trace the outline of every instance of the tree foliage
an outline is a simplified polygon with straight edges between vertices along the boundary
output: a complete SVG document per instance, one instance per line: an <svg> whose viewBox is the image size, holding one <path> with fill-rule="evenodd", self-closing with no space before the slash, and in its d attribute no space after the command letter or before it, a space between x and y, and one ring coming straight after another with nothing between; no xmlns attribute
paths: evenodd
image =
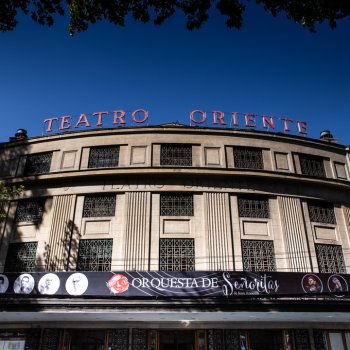
<svg viewBox="0 0 350 350"><path fill-rule="evenodd" d="M10 198L20 194L25 190L24 186L7 186L2 182L0 182L0 219L6 218L5 217L6 215L2 212L3 206L4 203L10 199Z"/></svg>
<svg viewBox="0 0 350 350"><path fill-rule="evenodd" d="M0 0L0 31L12 31L17 25L19 12L29 15L35 21L41 24L50 26L54 24L55 16L69 14L70 18L69 31L71 35L88 29L89 25L102 20L106 20L117 25L124 26L126 18L130 16L137 20L158 24L162 23L176 12L182 11L185 16L188 29L197 29L207 20L209 11L212 7L216 7L226 19L226 25L231 28L241 28L243 21L243 15L246 8L252 0L117 0ZM264 6L265 10L275 16L282 12L290 19L315 32L316 25L327 21L331 28L335 28L338 21L350 16L350 0L255 0L255 2Z"/></svg>

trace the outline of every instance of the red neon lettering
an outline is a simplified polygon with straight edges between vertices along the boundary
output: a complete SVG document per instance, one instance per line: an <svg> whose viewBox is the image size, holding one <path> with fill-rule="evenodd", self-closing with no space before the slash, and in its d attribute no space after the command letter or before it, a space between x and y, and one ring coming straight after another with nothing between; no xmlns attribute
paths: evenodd
<svg viewBox="0 0 350 350"><path fill-rule="evenodd" d="M97 115L98 117L96 126L100 126L104 123L102 123L102 119L103 115L108 114L108 112L96 112L92 114L93 116Z"/></svg>
<svg viewBox="0 0 350 350"><path fill-rule="evenodd" d="M85 114L81 114L79 118L77 123L76 124L74 128L78 128L80 124L85 123L85 127L90 127L90 125L88 121L87 116Z"/></svg>
<svg viewBox="0 0 350 350"><path fill-rule="evenodd" d="M233 112L231 113L233 121L233 126L237 126L239 125L237 119L238 112Z"/></svg>
<svg viewBox="0 0 350 350"><path fill-rule="evenodd" d="M125 115L125 111L121 110L118 110L114 111L114 117L113 124L126 124L126 121L124 119Z"/></svg>
<svg viewBox="0 0 350 350"><path fill-rule="evenodd" d="M62 116L61 118L61 122L59 130L63 130L68 129L72 126L71 125L69 121L69 120L73 118L70 116Z"/></svg>
<svg viewBox="0 0 350 350"><path fill-rule="evenodd" d="M218 119L221 125L227 125L227 123L223 120L225 116L224 112L218 111L213 111L213 115L214 119L213 124L218 124Z"/></svg>
<svg viewBox="0 0 350 350"><path fill-rule="evenodd" d="M303 134L306 135L307 133L307 123L302 121L297 121L298 128L299 134Z"/></svg>
<svg viewBox="0 0 350 350"><path fill-rule="evenodd" d="M206 112L199 110L193 110L190 114L190 119L193 123L198 124L204 123L206 121L207 115L206 117ZM201 120L196 120L194 116L197 113L201 114L202 118Z"/></svg>
<svg viewBox="0 0 350 350"><path fill-rule="evenodd" d="M148 120L148 111L147 111L143 109L137 109L139 110L135 110L132 114L132 120L137 123L143 123ZM139 113L144 113L144 118L142 120L138 119L136 119L136 115Z"/></svg>
<svg viewBox="0 0 350 350"><path fill-rule="evenodd" d="M44 123L48 122L48 126L46 130L46 132L51 132L52 130L52 125L53 121L58 121L58 118L48 118L50 119L46 119L45 118Z"/></svg>
<svg viewBox="0 0 350 350"><path fill-rule="evenodd" d="M264 128L272 127L270 128L275 129L274 119L273 118L275 117L271 116L269 117L262 115L263 125Z"/></svg>
<svg viewBox="0 0 350 350"><path fill-rule="evenodd" d="M288 122L293 122L293 120L286 118L280 118L278 119L284 121L284 130L285 132L289 132L290 131L289 127Z"/></svg>
<svg viewBox="0 0 350 350"><path fill-rule="evenodd" d="M244 114L245 118L245 123L246 121L245 126L248 127L256 127L255 115L251 113L246 113ZM252 124L249 123L254 123Z"/></svg>

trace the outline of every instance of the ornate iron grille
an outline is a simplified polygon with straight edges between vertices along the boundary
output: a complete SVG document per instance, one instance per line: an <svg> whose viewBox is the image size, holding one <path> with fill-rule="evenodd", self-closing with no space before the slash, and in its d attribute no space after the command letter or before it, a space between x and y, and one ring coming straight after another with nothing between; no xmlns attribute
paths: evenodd
<svg viewBox="0 0 350 350"><path fill-rule="evenodd" d="M8 250L7 255L5 266L5 272L31 272L35 271L36 265L36 260L37 242L28 242L24 243L11 243Z"/></svg>
<svg viewBox="0 0 350 350"><path fill-rule="evenodd" d="M309 335L308 330L306 329L295 329L294 331L293 329L295 345L296 350L310 350ZM316 349L318 349L317 346Z"/></svg>
<svg viewBox="0 0 350 350"><path fill-rule="evenodd" d="M320 350L328 350L326 332L322 330L313 330L313 334L315 346L315 349Z"/></svg>
<svg viewBox="0 0 350 350"><path fill-rule="evenodd" d="M49 173L50 171L52 156L53 152L47 152L43 153L33 154L27 156L24 171L24 175L29 176L29 175L33 175Z"/></svg>
<svg viewBox="0 0 350 350"><path fill-rule="evenodd" d="M257 240L242 240L242 249L243 267L244 271L276 271L275 255L273 241Z"/></svg>
<svg viewBox="0 0 350 350"><path fill-rule="evenodd" d="M345 263L341 246L337 245L315 244L318 263L320 272L323 273L346 273Z"/></svg>
<svg viewBox="0 0 350 350"><path fill-rule="evenodd" d="M244 198L245 197L242 197L238 198L238 203L239 215L240 217L263 218L269 218L269 208L268 199L260 198L254 198L250 197Z"/></svg>
<svg viewBox="0 0 350 350"><path fill-rule="evenodd" d="M228 329L224 331L225 343L225 350L240 350L244 347L241 347L241 332L238 330L230 330Z"/></svg>
<svg viewBox="0 0 350 350"><path fill-rule="evenodd" d="M233 152L234 160L234 164L236 168L255 169L264 169L262 150L258 149L248 148L235 148Z"/></svg>
<svg viewBox="0 0 350 350"><path fill-rule="evenodd" d="M44 211L44 205L45 201L44 199L40 199L38 200L27 200L19 201L17 207L15 221L18 222L26 222L30 221L31 222L38 223L41 221Z"/></svg>
<svg viewBox="0 0 350 350"><path fill-rule="evenodd" d="M60 330L58 329L43 329L41 337L40 346L40 350L58 350L59 346L60 334Z"/></svg>
<svg viewBox="0 0 350 350"><path fill-rule="evenodd" d="M89 196L85 196L83 211L83 217L102 217L115 216L116 197L113 193L113 195Z"/></svg>
<svg viewBox="0 0 350 350"><path fill-rule="evenodd" d="M148 335L147 330L141 329L132 329L132 349L135 350L147 350L148 343L147 338Z"/></svg>
<svg viewBox="0 0 350 350"><path fill-rule="evenodd" d="M119 155L120 147L118 146L111 146L107 147L101 147L91 148L90 151L89 157L88 168L112 168L118 166L119 159Z"/></svg>
<svg viewBox="0 0 350 350"><path fill-rule="evenodd" d="M195 256L194 239L160 239L160 271L195 271Z"/></svg>
<svg viewBox="0 0 350 350"><path fill-rule="evenodd" d="M308 207L310 218L311 221L321 223L336 224L336 220L333 205L326 203L308 203Z"/></svg>
<svg viewBox="0 0 350 350"><path fill-rule="evenodd" d="M161 216L194 216L193 199L193 194L160 194L160 210Z"/></svg>
<svg viewBox="0 0 350 350"><path fill-rule="evenodd" d="M320 177L326 177L323 160L322 158L314 157L306 155L301 155L300 153L299 157L301 170L302 174L311 176Z"/></svg>
<svg viewBox="0 0 350 350"><path fill-rule="evenodd" d="M109 331L108 336L108 349L113 350L128 350L129 348L129 330L127 329L114 329Z"/></svg>
<svg viewBox="0 0 350 350"><path fill-rule="evenodd" d="M224 350L223 331L224 330L216 329L210 329L207 331L208 343L208 350Z"/></svg>
<svg viewBox="0 0 350 350"><path fill-rule="evenodd" d="M111 271L112 249L113 239L102 239L100 240L80 240L78 254L76 271Z"/></svg>
<svg viewBox="0 0 350 350"><path fill-rule="evenodd" d="M160 161L160 165L181 166L192 166L192 145L185 145L171 144L165 145L165 144L161 146Z"/></svg>

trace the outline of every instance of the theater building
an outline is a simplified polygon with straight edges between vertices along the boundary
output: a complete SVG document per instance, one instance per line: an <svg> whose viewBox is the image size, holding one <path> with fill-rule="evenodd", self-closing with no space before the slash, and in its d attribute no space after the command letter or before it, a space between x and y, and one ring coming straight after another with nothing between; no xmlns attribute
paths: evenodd
<svg viewBox="0 0 350 350"><path fill-rule="evenodd" d="M336 142L328 132L318 139L288 134L228 128L192 127L174 123L157 126L124 127L70 132L28 138L22 129L10 141L0 144L1 180L8 185L25 185L25 192L3 203L0 242L0 349L59 350L350 350L350 274L350 149Z"/></svg>

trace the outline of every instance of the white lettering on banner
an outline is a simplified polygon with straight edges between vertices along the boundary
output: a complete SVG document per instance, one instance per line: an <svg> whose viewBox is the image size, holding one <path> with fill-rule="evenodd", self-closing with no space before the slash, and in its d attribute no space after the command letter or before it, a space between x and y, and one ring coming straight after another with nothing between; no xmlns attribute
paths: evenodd
<svg viewBox="0 0 350 350"><path fill-rule="evenodd" d="M225 282L222 286L222 291L225 296L229 296L235 294L235 292L260 293L264 293L269 294L272 292L276 293L279 289L279 285L277 280L272 280L271 277L264 274L260 276L260 279L256 278L242 277L238 279L230 280L230 272L223 272L223 278Z"/></svg>

